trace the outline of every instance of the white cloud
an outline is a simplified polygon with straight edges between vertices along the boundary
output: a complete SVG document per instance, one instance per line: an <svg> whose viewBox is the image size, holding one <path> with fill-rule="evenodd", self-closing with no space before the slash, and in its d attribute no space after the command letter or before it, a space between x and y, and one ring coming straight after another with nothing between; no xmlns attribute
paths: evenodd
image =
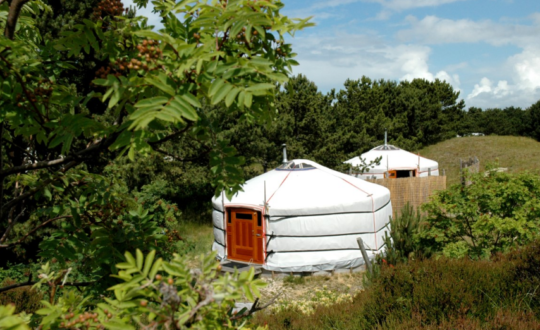
<svg viewBox="0 0 540 330"><path fill-rule="evenodd" d="M395 11L401 11L415 8L428 7L434 7L455 2L462 1L464 0L367 0L370 2L375 2L380 4L384 7L390 10Z"/></svg>
<svg viewBox="0 0 540 330"><path fill-rule="evenodd" d="M527 107L540 99L540 53L538 47L526 48L522 53L513 56L508 59L506 65L511 69L513 81L510 83L505 80L498 81L497 86L493 87L491 80L486 77L482 78L479 84L476 84L473 90L467 97L467 102L469 105L483 107L497 107L516 106Z"/></svg>
<svg viewBox="0 0 540 330"><path fill-rule="evenodd" d="M389 45L380 38L376 36L345 34L338 34L330 36L311 35L294 39L294 49L299 55L298 59L301 66L295 68L295 74L300 73L304 74L310 79L314 81L321 90L326 91L341 86L348 79L360 79L363 75L373 79L410 80L417 78L422 78L432 81L436 79L444 80L451 84L454 88L459 90L460 83L459 76L445 71L440 71L434 74L429 69L428 61L431 51L430 47L415 45Z"/></svg>
<svg viewBox="0 0 540 330"><path fill-rule="evenodd" d="M502 24L494 22L490 20L474 21L467 19L454 20L441 18L436 16L427 16L420 20L413 16L407 16L406 21L410 24L410 28L397 32L396 36L399 41L404 42L419 42L425 44L471 43L484 42L495 46L499 46L511 44L523 47L532 43L539 43L540 25L537 20L535 25Z"/></svg>
<svg viewBox="0 0 540 330"><path fill-rule="evenodd" d="M369 3L375 3L380 4L383 9L379 12L375 18L377 20L386 20L394 13L416 8L429 7L435 7L459 1L468 1L466 0L327 0L325 1L318 1L309 7L301 10L293 11L296 13L301 13L301 16L309 16L314 15L316 19L323 19L335 16L323 11L320 11L330 8L334 8L360 2Z"/></svg>

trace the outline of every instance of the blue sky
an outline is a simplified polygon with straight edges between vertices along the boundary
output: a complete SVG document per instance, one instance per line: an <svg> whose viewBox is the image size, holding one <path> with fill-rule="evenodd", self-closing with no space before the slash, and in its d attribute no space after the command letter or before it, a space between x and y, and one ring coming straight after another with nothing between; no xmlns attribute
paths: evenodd
<svg viewBox="0 0 540 330"><path fill-rule="evenodd" d="M309 0L281 0L286 4L283 13L291 17L312 17L317 26L300 32L290 39L300 64L294 71L305 75L317 85L322 92L341 88L346 79L358 79L364 76L374 79L408 80L418 78L447 80L460 93L460 97L465 100L467 107L474 106L485 108L515 106L526 108L540 99L540 0ZM140 11L144 16L150 13ZM123 0L127 5L131 0Z"/></svg>

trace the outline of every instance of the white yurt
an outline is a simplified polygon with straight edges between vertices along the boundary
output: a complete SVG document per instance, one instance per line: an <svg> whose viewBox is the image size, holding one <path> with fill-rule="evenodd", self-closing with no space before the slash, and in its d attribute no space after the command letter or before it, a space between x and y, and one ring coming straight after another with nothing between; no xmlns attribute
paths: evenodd
<svg viewBox="0 0 540 330"><path fill-rule="evenodd" d="M353 176L364 179L375 178L385 178L387 172L389 178L418 177L425 177L429 175L435 176L439 176L439 166L437 162L406 151L392 145L387 144L386 131L385 133L385 141L384 145L376 147L365 153L360 156L355 157L344 162L352 165L353 167L362 166L362 159L366 165L380 157L381 157L380 163L369 168L369 171L362 173L356 173L352 172Z"/></svg>
<svg viewBox="0 0 540 330"><path fill-rule="evenodd" d="M354 269L364 263L356 238L361 237L365 244L370 258L384 250L383 239L392 210L389 190L384 187L334 171L311 161L299 159L288 162L273 170L247 181L242 191L229 201L222 196L212 199L213 209L214 240L213 247L222 261L230 261L260 265L264 270L282 272L305 272L332 271L340 269Z"/></svg>

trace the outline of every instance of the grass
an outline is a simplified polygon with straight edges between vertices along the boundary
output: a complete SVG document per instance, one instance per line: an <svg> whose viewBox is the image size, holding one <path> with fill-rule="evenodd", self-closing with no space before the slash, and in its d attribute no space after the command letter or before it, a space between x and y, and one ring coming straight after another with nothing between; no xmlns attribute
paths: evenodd
<svg viewBox="0 0 540 330"><path fill-rule="evenodd" d="M213 227L210 221L205 224L194 222L181 222L174 226L183 240L176 243L179 253L185 256L189 264L195 266L199 256L202 254L206 254L210 252L213 241Z"/></svg>
<svg viewBox="0 0 540 330"><path fill-rule="evenodd" d="M540 143L530 138L510 136L482 136L480 137L468 137L456 138L439 143L425 148L419 151L422 156L439 162L439 168L442 174L442 169L446 169L447 181L447 185L455 184L460 182L459 167L459 159L466 159L476 156L480 161L480 171L485 168L486 163L498 161L500 167L508 168L509 172L519 172L527 170L534 172L538 172L538 165L540 162Z"/></svg>

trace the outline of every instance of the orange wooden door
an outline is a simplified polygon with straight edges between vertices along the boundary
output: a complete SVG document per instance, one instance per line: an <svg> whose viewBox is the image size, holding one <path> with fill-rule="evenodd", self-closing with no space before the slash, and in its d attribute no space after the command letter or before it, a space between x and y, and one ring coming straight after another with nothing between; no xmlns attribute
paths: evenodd
<svg viewBox="0 0 540 330"><path fill-rule="evenodd" d="M257 211L246 209L228 209L227 216L228 216L227 225L227 245L228 259L248 262L261 264L264 262L263 255L263 234L261 213Z"/></svg>
<svg viewBox="0 0 540 330"><path fill-rule="evenodd" d="M388 178L397 178L397 173L394 169L393 171L388 171Z"/></svg>

